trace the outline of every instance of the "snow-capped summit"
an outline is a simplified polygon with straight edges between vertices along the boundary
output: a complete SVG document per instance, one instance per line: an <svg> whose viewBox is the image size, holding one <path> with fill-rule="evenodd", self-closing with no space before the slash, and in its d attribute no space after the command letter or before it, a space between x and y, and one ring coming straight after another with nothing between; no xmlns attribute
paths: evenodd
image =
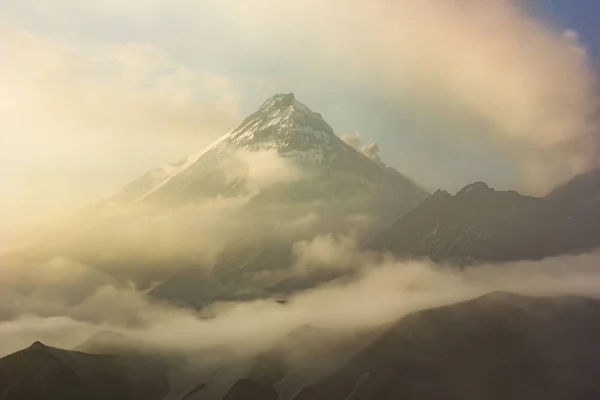
<svg viewBox="0 0 600 400"><path fill-rule="evenodd" d="M377 189L386 192L390 201L395 202L399 209L407 209L413 207L426 197L426 193L411 181L396 171L383 167L366 157L335 135L332 128L321 116L296 99L293 93L274 95L263 103L258 110L243 120L241 124L202 151L189 156L178 162L148 173L125 187L112 201L131 203L147 202L171 205L195 201L201 198L244 194L244 182L248 168L238 156L240 152L272 152L277 156L289 160L298 168L308 168L315 180L311 183L310 198L315 200L323 196L357 196L374 195Z"/></svg>
<svg viewBox="0 0 600 400"><path fill-rule="evenodd" d="M325 162L331 155L332 147L339 145L340 139L335 136L332 129L323 119L320 114L314 112L296 99L293 93L287 94L278 94L270 98L254 113L248 117L235 129L224 137L221 143L231 147L249 150L276 150L283 155L307 157L317 162Z"/></svg>
<svg viewBox="0 0 600 400"><path fill-rule="evenodd" d="M294 93L280 93L274 95L268 99L259 107L259 111L268 112L292 106L296 106L298 110L302 110L308 113L312 113L309 108L304 105L296 100Z"/></svg>

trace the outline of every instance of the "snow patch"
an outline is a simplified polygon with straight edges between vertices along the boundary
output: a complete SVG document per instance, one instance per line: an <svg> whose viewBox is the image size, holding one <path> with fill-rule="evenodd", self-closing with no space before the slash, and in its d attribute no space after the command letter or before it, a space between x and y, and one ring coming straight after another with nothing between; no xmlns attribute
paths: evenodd
<svg viewBox="0 0 600 400"><path fill-rule="evenodd" d="M229 133L228 134L220 138L201 151L192 154L174 163L166 165L159 170L163 173L164 179L151 189L143 194L134 201L134 204L138 203L143 200L166 184L176 176L182 173L199 160L202 156L220 145Z"/></svg>

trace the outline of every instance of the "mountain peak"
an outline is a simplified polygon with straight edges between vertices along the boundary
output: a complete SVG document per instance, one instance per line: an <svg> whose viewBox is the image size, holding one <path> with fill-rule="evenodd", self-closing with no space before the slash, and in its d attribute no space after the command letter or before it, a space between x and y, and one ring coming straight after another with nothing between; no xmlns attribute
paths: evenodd
<svg viewBox="0 0 600 400"><path fill-rule="evenodd" d="M291 115L296 113L300 114L320 116L320 114L314 112L308 107L296 99L295 95L292 93L279 93L269 98L259 107L258 111L250 116L258 114L277 117L283 112L287 111Z"/></svg>
<svg viewBox="0 0 600 400"><path fill-rule="evenodd" d="M172 201L176 198L188 201L204 196L217 196L224 192L233 194L247 190L244 184L248 166L247 161L239 157L239 152L250 152L267 151L290 161L298 168L308 168L326 180L333 176L348 184L349 190L368 182L373 185L393 185L384 191L414 206L428 195L411 181L393 169L383 167L341 140L322 116L297 100L293 93L280 93L269 98L257 110L242 121L240 125L202 151L187 157L180 162L147 174L126 186L113 200L137 203L151 198L158 202ZM234 164L238 174L233 189L231 180L222 178L232 174L224 168L231 169ZM331 196L330 185L320 195Z"/></svg>
<svg viewBox="0 0 600 400"><path fill-rule="evenodd" d="M468 194L472 195L482 193L493 192L494 190L489 187L485 182L479 181L470 184L462 188L456 195L457 196L462 196Z"/></svg>
<svg viewBox="0 0 600 400"><path fill-rule="evenodd" d="M320 114L314 112L308 107L296 99L293 93L277 94L265 101L257 111L249 116L235 129L223 138L221 143L234 148L249 150L276 150L283 155L300 155L314 161L321 162L327 158L326 153L331 149L340 145L341 140L335 136L331 127L325 122Z"/></svg>
<svg viewBox="0 0 600 400"><path fill-rule="evenodd" d="M261 105L260 109L262 110L274 108L282 108L293 105L296 100L293 93L279 93L274 95L268 99Z"/></svg>

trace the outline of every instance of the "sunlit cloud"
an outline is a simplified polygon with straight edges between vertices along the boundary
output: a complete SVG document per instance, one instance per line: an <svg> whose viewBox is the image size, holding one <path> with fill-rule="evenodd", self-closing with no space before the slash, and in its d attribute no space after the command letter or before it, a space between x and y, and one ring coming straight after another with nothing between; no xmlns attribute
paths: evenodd
<svg viewBox="0 0 600 400"><path fill-rule="evenodd" d="M142 172L208 144L237 122L240 95L231 79L222 75L194 71L160 48L148 43L118 44L104 43L82 44L3 26L1 36L3 61L0 67L0 107L2 114L0 145L2 154L0 163L3 182L1 207L4 229L9 229L16 225L27 225L34 219L46 219L54 213L98 201Z"/></svg>
<svg viewBox="0 0 600 400"><path fill-rule="evenodd" d="M323 240L308 246L304 243L296 254L300 260L323 264L336 265L328 255L342 255L338 268L348 267L348 259L354 263L352 273L341 279L289 295L286 304L282 305L269 298L243 302L215 303L202 313L214 316L208 320L192 309L184 309L151 300L143 293L119 284L97 280L93 269L86 270L93 275L78 274L78 280L96 285L85 284L86 295L76 304L69 302L73 294L81 295L81 290L75 282L63 285L60 293L44 291L43 286L48 278L40 278L38 289L30 289L25 293L8 289L21 285L18 277L13 276L9 286L3 286L4 299L0 307L0 351L9 352L29 345L33 338L64 347L75 346L93 332L108 329L140 339L164 350L192 351L226 345L238 351L260 351L304 324L336 332L340 334L375 328L396 320L410 312L465 300L497 290L510 291L537 296L564 295L598 296L600 277L595 267L598 261L598 254L558 257L545 260L511 263L500 266L491 264L460 270L441 268L425 260L401 261L379 255L361 253L346 240ZM62 267L44 265L58 272L74 268L62 259ZM69 335L60 334L71 328ZM25 284L32 284L28 276Z"/></svg>

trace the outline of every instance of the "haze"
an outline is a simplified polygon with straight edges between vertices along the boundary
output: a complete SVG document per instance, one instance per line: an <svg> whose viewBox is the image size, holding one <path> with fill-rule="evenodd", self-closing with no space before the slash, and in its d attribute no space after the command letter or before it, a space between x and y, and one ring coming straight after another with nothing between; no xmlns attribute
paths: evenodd
<svg viewBox="0 0 600 400"><path fill-rule="evenodd" d="M121 2L61 1L49 6L35 0L2 2L1 124L2 206L3 231L22 234L33 223L104 199L138 175L201 149L228 130L272 93L292 91L326 116L339 136L359 133L364 143L377 142L386 162L432 190L439 188L456 190L469 181L484 180L498 188L514 188L541 195L557 184L596 165L597 82L595 64L576 30L551 23L524 2L362 2L314 1L252 2L182 2Z"/></svg>
<svg viewBox="0 0 600 400"><path fill-rule="evenodd" d="M236 400L236 385L266 391L274 399L378 399L398 393L460 386L467 393L503 393L493 385L505 378L524 386L531 360L531 376L570 392L600 388L585 372L599 369L591 346L600 323L600 252L600 103L597 36L582 21L557 18L546 0L455 1L451 0L234 0L180 1L4 0L0 10L0 398L29 393L97 392L96 383L117 399L119 390L146 383L158 400ZM494 377L471 379L449 368L448 359ZM464 347L464 361L445 356ZM102 340L128 342L117 351ZM125 385L103 384L106 376ZM400 370L403 379L388 379ZM305 346L298 335L317 347Z"/></svg>

